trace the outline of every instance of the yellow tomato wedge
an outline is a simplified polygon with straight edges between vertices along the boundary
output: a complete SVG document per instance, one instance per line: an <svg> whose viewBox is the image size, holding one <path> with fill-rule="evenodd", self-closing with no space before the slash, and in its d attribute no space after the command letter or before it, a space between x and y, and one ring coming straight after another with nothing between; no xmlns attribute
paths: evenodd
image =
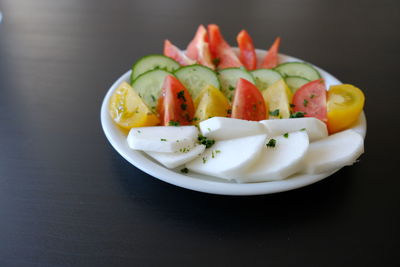
<svg viewBox="0 0 400 267"><path fill-rule="evenodd" d="M198 124L198 123L211 117L226 117L230 112L230 106L229 102L222 92L213 86L209 85L202 90L194 101L195 109L196 109L194 117L194 124Z"/></svg>
<svg viewBox="0 0 400 267"><path fill-rule="evenodd" d="M290 118L290 104L293 96L291 91L284 81L283 79L282 79L275 82L262 92L265 101L268 108L266 113L269 113L270 118Z"/></svg>
<svg viewBox="0 0 400 267"><path fill-rule="evenodd" d="M330 134L338 132L348 128L356 122L360 114L363 109L365 98L363 92L355 86L348 84L343 84L339 85L331 86L328 92L327 104L328 118L328 129Z"/></svg>
<svg viewBox="0 0 400 267"><path fill-rule="evenodd" d="M159 119L146 105L134 89L127 83L123 82L115 91L111 97L109 104L109 113L112 118L116 124L123 128L128 129L135 127L149 126L153 126L159 124Z"/></svg>

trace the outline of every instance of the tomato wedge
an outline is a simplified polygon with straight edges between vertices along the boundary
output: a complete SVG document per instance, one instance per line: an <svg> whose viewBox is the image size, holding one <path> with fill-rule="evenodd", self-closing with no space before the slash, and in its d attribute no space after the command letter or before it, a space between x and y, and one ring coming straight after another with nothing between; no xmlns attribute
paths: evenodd
<svg viewBox="0 0 400 267"><path fill-rule="evenodd" d="M189 58L194 60L203 65L208 67L212 69L216 69L212 61L211 53L209 48L208 37L206 28L202 25L201 24L198 28L194 38L189 44L186 50L186 54Z"/></svg>
<svg viewBox="0 0 400 267"><path fill-rule="evenodd" d="M323 78L318 80L312 81L304 85L298 89L295 93L293 97L293 102L294 106L293 108L294 112L305 112L304 117L313 117L317 118L326 123L327 121L327 112L326 97L327 93Z"/></svg>
<svg viewBox="0 0 400 267"><path fill-rule="evenodd" d="M158 101L157 109L161 120L161 125L165 126L170 125L174 126L183 125L187 125L191 123L193 118L194 112L194 108L193 101L189 93L186 88L182 85L178 79L172 75L169 75L165 78L162 89L162 94Z"/></svg>
<svg viewBox="0 0 400 267"><path fill-rule="evenodd" d="M342 84L340 85L331 86L328 92L328 102L327 106L328 112L328 129L330 134L338 132L346 129L353 125L358 119L363 109L364 104L365 100L365 96L361 90L354 86L349 84Z"/></svg>
<svg viewBox="0 0 400 267"><path fill-rule="evenodd" d="M242 64L237 56L228 43L224 39L222 35L218 26L214 24L208 25L209 38L209 42L212 55L214 59L218 62L217 67L221 69L232 67L241 67Z"/></svg>
<svg viewBox="0 0 400 267"><path fill-rule="evenodd" d="M270 69L276 67L279 63L278 52L280 44L280 37L277 37L272 45L268 51L261 65L261 68L265 68Z"/></svg>
<svg viewBox="0 0 400 267"><path fill-rule="evenodd" d="M233 101L232 108L232 118L247 120L257 121L266 119L266 107L263 96L256 86L250 82L244 79L240 78L237 84Z"/></svg>
<svg viewBox="0 0 400 267"><path fill-rule="evenodd" d="M164 43L164 49L163 51L164 55L173 59L182 65L189 65L197 63L193 60L189 58L177 47L172 44L169 40L165 40Z"/></svg>
<svg viewBox="0 0 400 267"><path fill-rule="evenodd" d="M252 39L246 30L241 30L237 36L237 40L239 47L240 51L240 55L239 57L241 61L246 68L248 70L252 70L256 69L257 63L257 59L254 46Z"/></svg>

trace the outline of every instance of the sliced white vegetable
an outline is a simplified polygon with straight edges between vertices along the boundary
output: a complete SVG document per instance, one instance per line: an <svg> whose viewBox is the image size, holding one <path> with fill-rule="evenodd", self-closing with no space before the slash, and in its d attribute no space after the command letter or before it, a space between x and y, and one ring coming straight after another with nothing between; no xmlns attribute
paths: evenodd
<svg viewBox="0 0 400 267"><path fill-rule="evenodd" d="M240 182L257 182L279 180L284 179L297 172L303 167L302 162L309 145L309 139L307 133L304 131L296 131L283 136L278 136L273 138L275 141L275 147L269 147L264 144L263 149L256 164L251 167L243 176L237 179ZM265 143L267 143L272 139L268 138Z"/></svg>
<svg viewBox="0 0 400 267"><path fill-rule="evenodd" d="M127 140L129 147L132 149L147 151L160 152L175 152L180 150L184 148L193 147L198 136L198 129L194 126L183 126L179 127L171 126L156 126L154 127L148 127L132 128L129 133Z"/></svg>
<svg viewBox="0 0 400 267"><path fill-rule="evenodd" d="M257 122L231 118L219 117L214 117L207 120L200 122L199 126L201 131L202 135L215 140L225 140L229 139L261 134L265 133L264 127Z"/></svg>
<svg viewBox="0 0 400 267"><path fill-rule="evenodd" d="M327 137L328 135L326 124L319 120L315 118L298 118L284 119L264 120L259 122L264 125L267 131L268 135L272 137L281 135L285 133L297 131L304 129L307 133L311 142Z"/></svg>
<svg viewBox="0 0 400 267"><path fill-rule="evenodd" d="M310 144L309 149L305 157L303 173L314 174L326 172L330 172L347 165L352 165L364 151L364 141L362 136L353 130L348 130L331 135L324 139L322 139Z"/></svg>
<svg viewBox="0 0 400 267"><path fill-rule="evenodd" d="M162 152L153 152L147 151L146 153L153 158L168 168L174 168L182 165L194 159L204 152L206 146L202 145L196 145L195 147L191 148L184 148L177 152L172 153Z"/></svg>
<svg viewBox="0 0 400 267"><path fill-rule="evenodd" d="M254 163L263 148L265 144L266 134L261 135L257 135L221 141L217 141L211 148L205 150L203 154L198 158L186 164L186 166L190 171L226 179L232 179L240 177L241 173Z"/></svg>

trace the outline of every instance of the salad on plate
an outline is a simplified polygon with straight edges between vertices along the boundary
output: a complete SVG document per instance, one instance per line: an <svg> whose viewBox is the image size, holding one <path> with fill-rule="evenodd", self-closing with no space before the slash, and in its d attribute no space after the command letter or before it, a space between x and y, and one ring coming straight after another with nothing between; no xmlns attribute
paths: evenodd
<svg viewBox="0 0 400 267"><path fill-rule="evenodd" d="M354 127L363 117L364 95L361 90L351 84L338 84L327 86L318 68L303 61L282 62L279 52L281 40L278 36L262 58L257 51L248 32L242 29L237 36L238 49L231 47L224 39L218 26L212 23L206 27L200 24L194 37L185 50L181 50L168 40L164 42L163 54L153 54L142 57L133 64L129 82L122 81L112 93L107 104L109 116L118 128L126 131L126 142L130 149L140 151L164 167L184 175L194 173L240 183L260 183L288 179L300 174L313 175L333 172L347 165L353 165L364 151L364 132Z"/></svg>

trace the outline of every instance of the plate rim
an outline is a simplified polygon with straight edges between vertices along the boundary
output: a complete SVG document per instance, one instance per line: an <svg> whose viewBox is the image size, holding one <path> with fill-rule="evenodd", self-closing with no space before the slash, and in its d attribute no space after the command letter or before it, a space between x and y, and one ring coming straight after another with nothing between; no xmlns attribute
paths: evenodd
<svg viewBox="0 0 400 267"><path fill-rule="evenodd" d="M202 179L195 174L184 175L174 170L169 169L155 162L144 155L144 152L136 151L129 149L125 136L124 143L116 138L122 139L122 131L113 122L109 116L108 109L108 102L113 92L122 81L129 81L131 70L128 70L115 81L107 91L101 105L100 118L103 131L108 141L115 150L126 160L134 166L144 172L158 179L173 185L199 192L222 195L234 195L238 196L253 195L259 195L283 192L303 187L317 182L330 176L342 168L340 168L331 172L312 175L304 174L297 174L292 178L277 181L273 181L254 183L231 183L220 181L214 181ZM358 124L352 128L358 128L358 132L365 138L367 125L364 110L361 115ZM321 76L327 76L335 83L341 84L341 81L334 76L322 69L310 63L314 67L321 73ZM293 61L308 62L294 57L283 54L279 54L281 60L285 62ZM267 52L256 48L257 56L260 57Z"/></svg>

